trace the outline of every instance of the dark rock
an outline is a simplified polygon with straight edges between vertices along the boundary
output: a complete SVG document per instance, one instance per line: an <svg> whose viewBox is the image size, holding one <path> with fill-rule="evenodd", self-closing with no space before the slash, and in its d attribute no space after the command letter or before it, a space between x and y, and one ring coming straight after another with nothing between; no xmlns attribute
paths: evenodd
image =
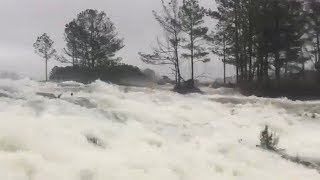
<svg viewBox="0 0 320 180"><path fill-rule="evenodd" d="M51 93L46 93L38 92L35 94L46 98L52 99L56 99L61 97L61 95L57 96Z"/></svg>
<svg viewBox="0 0 320 180"><path fill-rule="evenodd" d="M184 82L183 82L179 84L176 84L173 90L173 91L181 94L198 93L203 94L203 92L197 87L195 85L193 80L189 80Z"/></svg>
<svg viewBox="0 0 320 180"><path fill-rule="evenodd" d="M80 97L78 98L74 99L76 98L64 99L68 102L72 103L76 105L78 105L82 107L84 107L88 109L92 109L97 108L97 105L93 103L88 99L86 98Z"/></svg>
<svg viewBox="0 0 320 180"><path fill-rule="evenodd" d="M210 86L215 89L222 88L235 88L235 84L229 83L225 83L227 84L223 83L215 82Z"/></svg>
<svg viewBox="0 0 320 180"><path fill-rule="evenodd" d="M96 137L91 135L86 135L88 136L85 136L88 142L93 145L101 148L105 148L105 145L104 144L100 139Z"/></svg>
<svg viewBox="0 0 320 180"><path fill-rule="evenodd" d="M174 84L175 84L175 81L171 79L167 76L163 76L162 79L161 79L156 83L159 85Z"/></svg>
<svg viewBox="0 0 320 180"><path fill-rule="evenodd" d="M2 93L0 93L0 97L11 98L9 95Z"/></svg>

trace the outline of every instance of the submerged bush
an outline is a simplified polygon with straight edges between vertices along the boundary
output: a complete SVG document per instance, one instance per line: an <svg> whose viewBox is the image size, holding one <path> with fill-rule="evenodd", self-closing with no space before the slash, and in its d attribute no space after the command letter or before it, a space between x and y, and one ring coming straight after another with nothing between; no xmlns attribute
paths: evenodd
<svg viewBox="0 0 320 180"><path fill-rule="evenodd" d="M261 132L260 137L260 147L265 148L263 149L275 151L277 149L276 147L279 141L279 138L275 136L275 134L271 132L269 132L269 130L268 126L265 126L265 129Z"/></svg>
<svg viewBox="0 0 320 180"><path fill-rule="evenodd" d="M55 81L74 81L82 83L91 83L99 79L102 81L109 82L121 85L130 85L145 84L151 82L151 81L147 76L142 73L138 67L133 66L125 64L118 64L104 67L99 67L92 69L85 67L81 66L53 67L50 77L50 80Z"/></svg>

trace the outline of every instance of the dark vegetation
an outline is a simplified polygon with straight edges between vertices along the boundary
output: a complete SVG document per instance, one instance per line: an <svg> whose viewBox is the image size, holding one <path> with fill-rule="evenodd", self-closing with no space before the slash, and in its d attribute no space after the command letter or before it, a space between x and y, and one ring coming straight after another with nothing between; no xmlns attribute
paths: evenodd
<svg viewBox="0 0 320 180"><path fill-rule="evenodd" d="M59 81L63 81L70 80L79 82L87 84L99 79L106 82L109 82L121 85L128 85L143 86L147 85L147 83L153 81L151 79L141 72L139 68L130 65L122 64L116 64L118 65L104 67L100 68L98 67L94 69L90 69L86 67L78 66L56 67L53 68L50 77L51 80Z"/></svg>
<svg viewBox="0 0 320 180"><path fill-rule="evenodd" d="M303 1L299 0L215 0L218 8L202 7L198 0L162 0L162 12L153 11L153 15L165 33L156 39L156 46L152 48L150 52L139 52L142 61L148 64L166 66L171 69L174 80L174 90L181 93L200 92L195 83L198 78L206 76L197 71L196 65L210 62L209 54L216 55L223 63L224 78L223 83L216 83L215 86L231 87L235 86L240 88L242 93L249 95L276 97L286 96L290 98L311 99L320 96L319 86L320 58L320 1L314 0ZM115 26L105 12L89 9L78 14L76 18L65 25L65 39L66 45L61 54L57 54L53 47L53 41L45 34L38 38L34 46L37 53L47 61L54 56L59 61L71 65L64 68L55 68L51 75L51 80L76 80L82 82L90 82L96 79L118 83L126 79L146 79L138 68L120 63L122 58L115 56L124 46L123 38L119 38ZM235 70L235 80L234 85L227 81L226 72L227 66L233 66ZM181 71L187 65L190 71ZM207 23L211 18L215 23ZM191 72L187 75L181 72ZM208 29L214 29L211 33Z"/></svg>
<svg viewBox="0 0 320 180"><path fill-rule="evenodd" d="M256 81L265 82L272 80L278 81L299 73L302 76L307 63L313 63L314 68L318 64L320 51L319 48L320 18L318 14L320 9L320 2L316 1L280 0L217 0L218 7L218 11L209 11L210 15L218 20L217 31L213 33L212 40L220 51L218 51L220 56L224 56L223 58L226 63L234 65L236 69L237 82L241 82L245 81L252 82Z"/></svg>
<svg viewBox="0 0 320 180"><path fill-rule="evenodd" d="M98 79L108 82L124 85L139 85L144 86L153 79L141 72L139 68L134 66L121 63L122 58L116 57L116 53L124 47L123 43L123 39L119 38L114 25L112 21L108 18L104 12L100 12L96 10L88 9L78 14L76 18L67 24L66 24L64 33L66 45L61 54L56 53L56 50L53 49L53 42L48 35L45 34L38 38L38 39L34 46L38 54L45 59L47 65L48 60L53 57L60 62L68 64L70 66L62 67L54 67L50 74L50 80L55 81L60 81L71 80L83 83L90 83Z"/></svg>
<svg viewBox="0 0 320 180"><path fill-rule="evenodd" d="M304 160L304 159L297 156L291 156L287 154L286 154L284 149L279 149L277 146L279 142L279 137L276 137L275 133L273 133L270 131L268 126L265 126L264 130L261 132L260 137L260 145L257 145L257 147L261 148L266 150L277 154L282 158L291 162L304 166L308 168L315 169L320 173L320 162L312 162L309 160Z"/></svg>
<svg viewBox="0 0 320 180"><path fill-rule="evenodd" d="M96 147L104 149L106 148L106 146L103 141L98 138L98 137L91 135L86 135L85 137L87 141L87 142Z"/></svg>
<svg viewBox="0 0 320 180"><path fill-rule="evenodd" d="M113 23L106 15L106 13L97 11L97 10L88 9L78 14L77 18L73 20L65 26L65 38L66 46L63 50L64 55L57 56L57 59L63 62L69 63L75 66L75 65L85 67L89 69L92 69L114 65L115 65L122 60L114 54L124 47L123 43L123 39L118 38L117 32Z"/></svg>
<svg viewBox="0 0 320 180"><path fill-rule="evenodd" d="M203 93L199 88L195 86L194 82L191 78L190 80L180 83L176 84L174 87L173 91L181 94L196 93Z"/></svg>
<svg viewBox="0 0 320 180"><path fill-rule="evenodd" d="M150 64L170 66L176 78L176 87L186 87L179 85L185 83L181 73L181 64L186 62L190 63L190 79L187 84L195 80L195 73L194 65L198 62L207 62L211 60L206 57L210 52L218 56L223 61L224 83L215 86L233 86L226 82L226 65L235 67L236 84L245 94L275 97L285 96L294 97L305 95L309 98L320 96L318 75L320 68L320 2L316 0L303 1L295 0L215 0L218 8L212 10L201 7L198 0L183 0L182 4L175 0L169 2L162 1L163 10L162 14L154 12L155 17L165 32L161 42L158 37L158 46L150 53L140 53L142 61ZM204 17L211 17L218 23L211 27L215 27L214 31L208 32L209 28L204 26ZM314 76L306 76L307 71L312 71ZM189 86L192 90L195 86Z"/></svg>
<svg viewBox="0 0 320 180"><path fill-rule="evenodd" d="M237 83L244 94L253 95L275 97L286 96L291 98L295 98L299 97L311 99L320 96L318 76L319 72L320 43L319 39L320 31L320 2L315 0L306 1L290 0L216 0L218 7L218 11L209 11L209 14L218 21L215 32L210 36L215 52L222 58L224 63L235 66ZM313 71L312 76L307 76L307 72Z"/></svg>
<svg viewBox="0 0 320 180"><path fill-rule="evenodd" d="M265 126L265 129L261 132L260 137L260 143L259 147L263 148L264 149L272 151L276 151L277 149L276 145L277 146L279 142L279 138L277 137L276 137L275 133L270 133L269 131L269 127L267 126Z"/></svg>
<svg viewBox="0 0 320 180"><path fill-rule="evenodd" d="M316 82L310 82L301 80L283 79L284 80L276 81L271 81L267 83L255 82L242 82L242 83L238 85L240 92L244 95L250 96L251 95L255 95L259 97L268 97L273 98L286 97L292 100L315 100L320 98L320 83Z"/></svg>

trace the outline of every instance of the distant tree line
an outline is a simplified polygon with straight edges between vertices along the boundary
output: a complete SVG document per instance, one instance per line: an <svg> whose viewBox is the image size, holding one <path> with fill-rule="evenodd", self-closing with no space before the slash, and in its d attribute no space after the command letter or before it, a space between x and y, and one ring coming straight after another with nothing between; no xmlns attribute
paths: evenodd
<svg viewBox="0 0 320 180"><path fill-rule="evenodd" d="M154 48L152 53L139 53L143 62L158 65L170 65L176 77L176 83L179 84L182 78L181 73L181 63L186 62L190 62L191 72L190 79L194 82L194 64L198 62L207 62L211 60L207 56L211 53L219 56L224 65L224 81L226 81L226 65L231 65L235 67L236 77L238 83L243 82L268 82L272 80L278 81L283 78L287 78L292 74L303 74L307 65L320 71L320 1L314 0L303 1L299 0L215 0L217 8L213 9L201 7L198 0L183 0L181 3L177 0L171 0L167 1L161 0L163 12L159 14L154 12L155 19L159 22L164 31L164 37L157 39L158 46ZM213 26L204 23L206 17L210 17L218 22ZM209 32L210 28L216 30Z"/></svg>
<svg viewBox="0 0 320 180"><path fill-rule="evenodd" d="M46 63L46 80L48 80L47 75L48 75L47 68L48 60L53 58L62 63L70 64L72 66L64 67L56 67L50 72L50 80L75 80L87 83L97 79L119 83L121 79L132 79L137 80L146 78L139 68L121 63L122 58L116 57L116 53L124 47L123 39L118 37L115 26L111 20L107 17L106 12L89 9L79 13L75 19L74 19L65 26L64 35L66 46L59 55L53 47L53 42L46 33L39 37L34 45L37 54L44 58Z"/></svg>
<svg viewBox="0 0 320 180"><path fill-rule="evenodd" d="M277 80L287 77L288 73L295 72L304 72L306 64L311 63L319 70L319 60L320 50L319 46L320 24L320 2L316 0L303 1L297 0L216 0L218 7L218 11L209 11L209 14L218 21L215 32L211 36L215 51L218 55L223 57L223 61L236 67L237 81L254 81L252 80L266 81L273 79Z"/></svg>
<svg viewBox="0 0 320 180"><path fill-rule="evenodd" d="M308 67L320 71L320 1L316 0L303 1L299 0L215 0L217 7L201 7L199 0L161 0L162 6L162 12L152 11L155 19L163 29L163 36L158 38L151 52L139 52L142 61L148 64L168 66L174 75L177 88L188 81L188 87L192 87L199 74L195 67L197 63L206 63L210 61L210 55L215 54L223 61L224 81L226 83L226 65L234 66L236 81L240 84L244 82L262 83L279 82L283 79L290 79L293 75L302 76ZM79 69L100 72L104 69L110 71L113 67L120 66L128 68L128 72L135 72L135 67L121 65L121 59L115 54L124 47L123 39L119 38L113 23L104 12L88 9L78 14L76 18L66 25L64 34L66 45L61 54L57 53L53 46L53 42L47 34L40 36L34 45L36 52L47 62L54 57L60 62L67 63ZM182 65L187 63L190 68L190 73L187 78L182 75ZM217 23L208 23L207 19L213 19Z"/></svg>

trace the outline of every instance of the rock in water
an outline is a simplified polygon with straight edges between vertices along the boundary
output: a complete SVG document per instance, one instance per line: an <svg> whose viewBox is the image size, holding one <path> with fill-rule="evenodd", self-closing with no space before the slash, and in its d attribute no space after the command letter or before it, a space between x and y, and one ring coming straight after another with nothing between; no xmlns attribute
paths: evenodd
<svg viewBox="0 0 320 180"><path fill-rule="evenodd" d="M181 94L198 93L202 94L203 93L199 88L194 85L194 80L191 80L190 78L190 80L183 82L179 84L176 84L173 90L173 91Z"/></svg>
<svg viewBox="0 0 320 180"><path fill-rule="evenodd" d="M38 92L35 94L41 96L51 99L56 99L61 97L61 95L58 96L58 97L51 93L46 93Z"/></svg>

